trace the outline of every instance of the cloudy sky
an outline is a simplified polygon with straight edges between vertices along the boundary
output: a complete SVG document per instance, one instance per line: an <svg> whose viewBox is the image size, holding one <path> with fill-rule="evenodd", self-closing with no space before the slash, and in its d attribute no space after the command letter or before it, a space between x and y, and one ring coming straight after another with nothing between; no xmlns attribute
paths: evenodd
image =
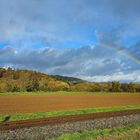
<svg viewBox="0 0 140 140"><path fill-rule="evenodd" d="M50 74L54 74L78 77L87 80L101 82L118 80L116 81L128 82L132 81L136 82L140 82L140 7L140 0L0 0L0 67L5 67L9 66L20 69L32 69Z"/></svg>

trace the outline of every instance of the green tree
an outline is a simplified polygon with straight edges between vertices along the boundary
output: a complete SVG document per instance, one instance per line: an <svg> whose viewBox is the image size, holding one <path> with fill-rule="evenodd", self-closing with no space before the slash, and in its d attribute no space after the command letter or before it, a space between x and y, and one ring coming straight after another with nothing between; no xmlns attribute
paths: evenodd
<svg viewBox="0 0 140 140"><path fill-rule="evenodd" d="M118 81L114 81L113 83L112 81L112 85L110 89L111 92L121 92L122 91L121 86L121 85Z"/></svg>

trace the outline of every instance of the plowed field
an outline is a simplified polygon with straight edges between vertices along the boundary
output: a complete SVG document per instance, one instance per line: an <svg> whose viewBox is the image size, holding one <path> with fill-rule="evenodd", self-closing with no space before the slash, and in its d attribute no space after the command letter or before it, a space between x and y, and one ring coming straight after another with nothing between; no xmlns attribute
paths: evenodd
<svg viewBox="0 0 140 140"><path fill-rule="evenodd" d="M39 112L56 111L69 110L78 109L89 108L106 107L121 106L136 105L140 105L140 94L50 94L44 95L38 94L40 95L28 95L30 96L25 95L21 96L0 96L0 114L17 113L24 113Z"/></svg>

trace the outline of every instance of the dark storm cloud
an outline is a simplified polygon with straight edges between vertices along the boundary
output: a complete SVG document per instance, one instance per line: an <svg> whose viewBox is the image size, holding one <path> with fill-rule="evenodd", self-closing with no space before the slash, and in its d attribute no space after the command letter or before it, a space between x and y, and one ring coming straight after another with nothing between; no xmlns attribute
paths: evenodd
<svg viewBox="0 0 140 140"><path fill-rule="evenodd" d="M9 47L8 45L8 47L0 49L0 58L4 56L5 54L6 58L8 54L14 53L14 48L13 47Z"/></svg>
<svg viewBox="0 0 140 140"><path fill-rule="evenodd" d="M96 29L101 30L108 25L113 26L117 26L116 24L128 25L132 28L138 27L135 24L139 24L140 2L139 0L119 0L115 1L111 0L73 0L69 1L65 0L60 0L59 3L55 0L29 0L31 1L25 0L11 0L13 1L5 0L0 0L0 27L2 36L1 39L14 39L13 35L23 37L23 38L28 35L28 37L33 36L39 35L43 37L46 36L47 39L53 39L60 40L67 39L78 38L79 31L75 31L75 29L79 24L85 26L89 25ZM124 31L125 29L127 27L124 27Z"/></svg>
<svg viewBox="0 0 140 140"><path fill-rule="evenodd" d="M39 51L31 50L19 52L14 53L12 52L2 59L0 59L0 63L3 64L8 64L23 68L35 69L40 71L47 72L52 74L73 75L79 76L82 75L87 75L91 76L95 75L110 74L120 69L123 70L125 69L121 66L123 62L120 58L116 58L117 54L113 51L109 49L107 49L103 47L93 47L87 46L89 47L76 48L78 49L62 50L49 48L43 49Z"/></svg>

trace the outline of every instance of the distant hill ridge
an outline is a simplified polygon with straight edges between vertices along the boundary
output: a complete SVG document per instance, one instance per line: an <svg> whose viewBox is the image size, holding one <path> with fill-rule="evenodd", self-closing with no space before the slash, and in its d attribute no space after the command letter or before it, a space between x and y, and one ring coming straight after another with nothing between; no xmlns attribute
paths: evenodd
<svg viewBox="0 0 140 140"><path fill-rule="evenodd" d="M65 76L55 75L51 75L51 77L56 78L58 80L60 80L70 84L76 84L80 83L87 82L87 81L77 78Z"/></svg>

